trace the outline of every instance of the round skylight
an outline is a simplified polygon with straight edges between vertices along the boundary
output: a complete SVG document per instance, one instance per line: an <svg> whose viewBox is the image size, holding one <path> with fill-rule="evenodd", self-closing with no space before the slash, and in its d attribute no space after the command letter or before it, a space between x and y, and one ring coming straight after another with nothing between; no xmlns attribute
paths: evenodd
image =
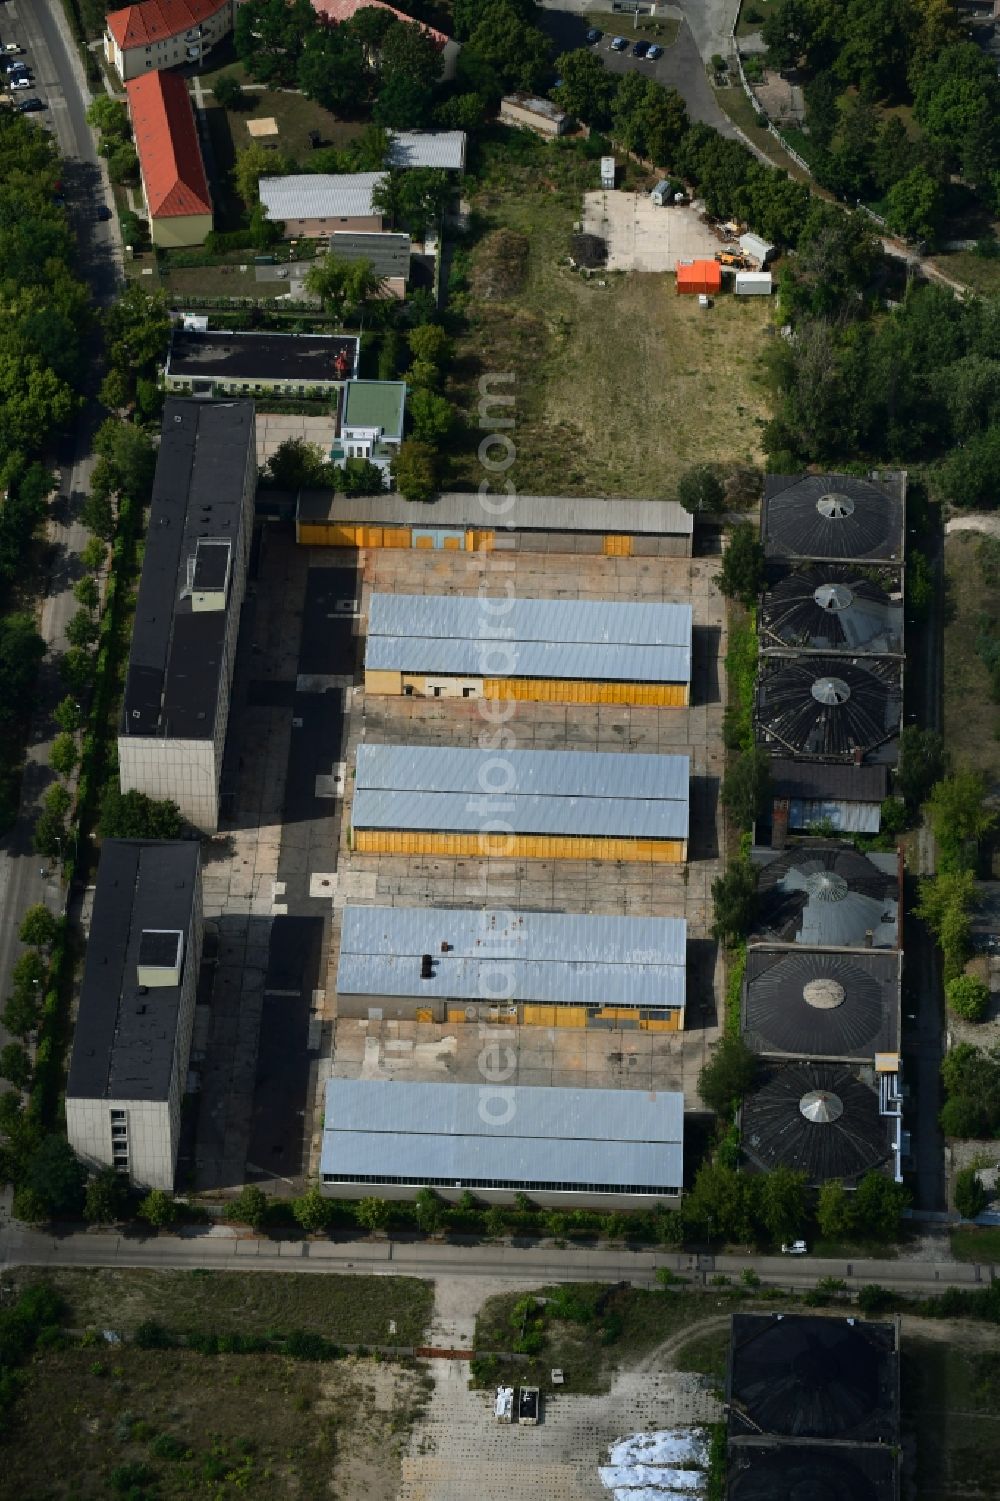
<svg viewBox="0 0 1000 1501"><path fill-rule="evenodd" d="M818 703L827 706L837 706L846 703L851 695L850 686L842 679L830 676L817 678L813 683L810 690L813 697Z"/></svg>
<svg viewBox="0 0 1000 1501"><path fill-rule="evenodd" d="M843 1113L843 1103L839 1096L829 1091L817 1089L808 1092L802 1096L799 1102L800 1112L805 1119L814 1124L827 1124L835 1122Z"/></svg>
<svg viewBox="0 0 1000 1501"><path fill-rule="evenodd" d="M829 612L838 612L848 608L853 603L853 592L844 584L826 584L818 587L814 592L814 602L823 610Z"/></svg>
<svg viewBox="0 0 1000 1501"><path fill-rule="evenodd" d="M832 520L846 519L852 515L855 509L855 501L849 496L843 493L831 492L820 496L816 503L816 508L820 515L827 519Z"/></svg>
<svg viewBox="0 0 1000 1501"><path fill-rule="evenodd" d="M838 902L845 899L849 892L849 885L844 877L832 871L822 870L806 875L804 881L805 889L812 900L824 902Z"/></svg>
<svg viewBox="0 0 1000 1501"><path fill-rule="evenodd" d="M845 997L844 987L837 981L828 977L818 977L807 982L803 989L803 998L807 1004L816 1009L831 1010L843 1004Z"/></svg>

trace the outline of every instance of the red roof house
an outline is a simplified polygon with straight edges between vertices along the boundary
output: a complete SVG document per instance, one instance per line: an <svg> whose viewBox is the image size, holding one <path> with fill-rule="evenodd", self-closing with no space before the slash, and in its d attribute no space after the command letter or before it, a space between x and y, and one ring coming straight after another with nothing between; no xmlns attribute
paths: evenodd
<svg viewBox="0 0 1000 1501"><path fill-rule="evenodd" d="M459 44L439 30L405 13L383 0L312 0L313 9L330 23L341 24L351 19L362 8L377 8L389 11L401 22L418 25L421 29L435 44L442 56L443 66L442 77L448 79L454 76L455 60L460 49Z"/></svg>
<svg viewBox="0 0 1000 1501"><path fill-rule="evenodd" d="M212 203L186 82L178 73L152 72L130 81L126 86L131 121L154 244L172 246L201 244L212 227Z"/></svg>
<svg viewBox="0 0 1000 1501"><path fill-rule="evenodd" d="M178 65L199 63L212 47L233 29L236 0L141 0L110 13L106 18L105 55L125 82L150 71Z"/></svg>

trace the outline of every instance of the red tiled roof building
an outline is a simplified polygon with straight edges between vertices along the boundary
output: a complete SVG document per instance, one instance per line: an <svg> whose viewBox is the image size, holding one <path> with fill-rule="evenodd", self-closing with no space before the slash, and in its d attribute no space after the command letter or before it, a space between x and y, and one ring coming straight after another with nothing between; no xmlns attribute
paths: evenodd
<svg viewBox="0 0 1000 1501"><path fill-rule="evenodd" d="M129 109L153 243L162 246L187 246L201 244L212 227L212 203L186 80L177 73L153 72L126 84Z"/></svg>
<svg viewBox="0 0 1000 1501"><path fill-rule="evenodd" d="M233 29L237 0L141 0L107 15L104 42L106 59L125 82L149 72L181 65L197 65L208 52Z"/></svg>

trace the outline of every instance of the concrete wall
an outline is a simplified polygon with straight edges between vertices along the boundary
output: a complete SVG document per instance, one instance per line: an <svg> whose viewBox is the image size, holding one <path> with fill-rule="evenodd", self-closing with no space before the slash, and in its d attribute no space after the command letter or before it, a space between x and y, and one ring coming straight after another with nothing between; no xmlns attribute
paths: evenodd
<svg viewBox="0 0 1000 1501"><path fill-rule="evenodd" d="M498 117L502 123L528 129L535 133L547 138L555 138L567 133L569 129L569 120L565 117L560 120L554 120L546 116L524 108L517 104L502 100Z"/></svg>
<svg viewBox="0 0 1000 1501"><path fill-rule="evenodd" d="M165 248L189 247L202 245L213 227L213 218L211 213L185 216L149 217L151 239L154 245Z"/></svg>
<svg viewBox="0 0 1000 1501"><path fill-rule="evenodd" d="M352 995L338 992L337 1005L338 1015L345 1018L376 1021L414 1021L453 1025L489 1023L495 1025L520 1025L579 1029L678 1032L684 1029L684 1008L665 1009L657 1013L635 1007L591 1007L567 1004L505 1003L502 1008L472 997L467 1001L456 999L444 1000L394 996Z"/></svg>
<svg viewBox="0 0 1000 1501"><path fill-rule="evenodd" d="M157 71L179 65L197 66L197 60L188 55L191 48L199 47L204 58L216 44L233 29L236 0L227 0L214 14L199 27L201 35L188 39L188 28L147 46L132 47L123 52L109 31L105 31L104 44L105 57L124 82L150 71Z"/></svg>

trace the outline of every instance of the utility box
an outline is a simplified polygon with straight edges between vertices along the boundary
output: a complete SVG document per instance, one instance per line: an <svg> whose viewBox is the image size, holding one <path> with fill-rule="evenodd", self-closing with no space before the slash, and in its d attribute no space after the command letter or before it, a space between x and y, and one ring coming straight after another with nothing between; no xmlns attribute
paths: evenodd
<svg viewBox="0 0 1000 1501"><path fill-rule="evenodd" d="M600 161L601 188L605 190L614 190L616 181L616 165L614 157L602 157Z"/></svg>
<svg viewBox="0 0 1000 1501"><path fill-rule="evenodd" d="M518 1410L518 1424L532 1426L539 1424L540 1392L539 1387L523 1387L519 1389Z"/></svg>
<svg viewBox="0 0 1000 1501"><path fill-rule="evenodd" d="M673 202L673 191L672 184L667 180L662 180L653 188L650 194L651 200L655 206L665 206Z"/></svg>
<svg viewBox="0 0 1000 1501"><path fill-rule="evenodd" d="M737 271L735 278L735 295L742 296L751 296L756 295L771 296L773 288L773 278L770 272Z"/></svg>

